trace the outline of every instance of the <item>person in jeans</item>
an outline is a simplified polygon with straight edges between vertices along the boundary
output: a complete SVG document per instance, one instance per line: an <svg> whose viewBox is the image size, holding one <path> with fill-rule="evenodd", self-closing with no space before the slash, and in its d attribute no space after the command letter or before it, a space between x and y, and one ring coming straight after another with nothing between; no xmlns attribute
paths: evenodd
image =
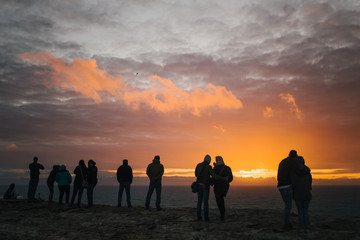
<svg viewBox="0 0 360 240"><path fill-rule="evenodd" d="M221 177L217 176L210 165L211 159L210 155L206 155L203 162L197 164L195 171L195 176L197 177L198 181L198 188L197 195L198 199L197 204L197 215L198 221L202 220L201 210L202 212L202 202L204 202L204 217L205 221L209 221L209 207L208 203L210 190L210 187L212 179L211 178L227 181L227 177Z"/></svg>
<svg viewBox="0 0 360 240"><path fill-rule="evenodd" d="M44 166L43 165L38 163L38 157L34 157L33 159L33 163L29 164L30 174L30 179L29 183L28 194L27 192L28 199L35 199L36 190L39 182L40 169L43 170L44 170Z"/></svg>
<svg viewBox="0 0 360 240"><path fill-rule="evenodd" d="M282 160L279 164L278 170L277 177L278 182L277 187L280 193L284 203L284 230L288 230L292 229L292 225L290 221L290 216L292 205L293 194L293 190L291 182L291 172L300 176L308 174L310 172L306 169L300 169L296 167L295 157L296 158L298 153L294 150L291 150L288 157Z"/></svg>
<svg viewBox="0 0 360 240"><path fill-rule="evenodd" d="M164 173L164 168L162 164L160 162L160 156L156 155L154 158L152 163L148 165L146 172L146 173L150 180L150 182L146 198L145 207L147 209L149 209L150 202L152 194L155 189L156 192L156 209L159 211L163 209L160 207L161 199L161 183L162 177Z"/></svg>
<svg viewBox="0 0 360 240"><path fill-rule="evenodd" d="M61 165L56 175L56 182L58 183L59 193L60 191L59 199L59 203L62 204L62 200L65 192L65 201L67 205L69 202L70 189L70 185L72 181L72 178L68 170L66 170L66 166L65 165Z"/></svg>
<svg viewBox="0 0 360 240"><path fill-rule="evenodd" d="M78 195L78 199L77 206L80 207L81 203L82 196L84 188L83 185L84 180L86 183L87 179L87 168L84 160L80 160L78 165L74 170L75 178L73 186L73 192L71 200L70 206L73 206L77 193Z"/></svg>
<svg viewBox="0 0 360 240"><path fill-rule="evenodd" d="M309 167L306 166L304 159L301 155L295 158L296 164L299 169L306 169L309 173L305 175L300 176L294 173L291 173L291 179L293 190L293 197L295 201L298 212L299 223L300 227L300 233L307 232L310 224L308 212L309 205L312 198L311 192L312 186L312 178Z"/></svg>
<svg viewBox="0 0 360 240"><path fill-rule="evenodd" d="M88 206L88 207L92 207L93 205L93 191L98 181L97 176L97 167L95 166L96 164L93 160L89 160L88 162L87 177L88 186L87 190Z"/></svg>
<svg viewBox="0 0 360 240"><path fill-rule="evenodd" d="M216 163L215 161L213 170L218 176L227 177L227 180L218 180L214 179L214 192L216 200L217 205L220 212L220 216L221 221L224 221L225 215L225 202L224 198L225 198L230 186L229 183L232 182L233 178L233 174L232 173L231 168L225 165L222 157L220 156L216 156Z"/></svg>
<svg viewBox="0 0 360 240"><path fill-rule="evenodd" d="M131 202L130 190L130 186L132 182L133 176L132 168L128 165L128 160L126 159L123 160L123 165L119 166L118 170L117 171L117 179L120 185L119 187L118 198L118 207L121 207L122 197L122 195L125 188L127 201L127 205L130 209L132 207Z"/></svg>

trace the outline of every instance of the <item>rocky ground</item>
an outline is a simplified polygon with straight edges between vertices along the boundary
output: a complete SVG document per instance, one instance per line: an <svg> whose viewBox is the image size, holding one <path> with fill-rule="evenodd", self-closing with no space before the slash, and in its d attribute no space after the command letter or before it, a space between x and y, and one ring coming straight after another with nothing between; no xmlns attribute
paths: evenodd
<svg viewBox="0 0 360 240"><path fill-rule="evenodd" d="M130 209L126 207L120 208L109 206L95 206L91 208L72 208L55 203L49 204L43 201L0 201L0 239L4 240L11 239L133 239L218 239L329 239L360 239L360 218L337 219L319 216L311 216L312 225L309 234L299 234L296 223L292 231L283 231L281 227L282 211L255 209L228 209L227 218L223 223L218 218L218 211L212 208L210 212L212 219L209 223L196 221L196 208L166 209L161 211L147 210L141 207L135 207ZM297 215L292 215L292 222L297 223Z"/></svg>

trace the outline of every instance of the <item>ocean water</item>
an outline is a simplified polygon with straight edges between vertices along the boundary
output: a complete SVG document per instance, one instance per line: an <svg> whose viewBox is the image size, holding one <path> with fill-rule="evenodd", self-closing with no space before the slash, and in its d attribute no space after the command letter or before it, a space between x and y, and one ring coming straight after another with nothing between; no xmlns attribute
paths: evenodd
<svg viewBox="0 0 360 240"><path fill-rule="evenodd" d="M360 217L360 186L313 186L312 194L313 198L310 204L310 213L337 217ZM274 209L283 209L283 203L280 194L276 188L272 186L231 186L225 201L227 209L236 208ZM192 193L189 186L162 186L162 200L161 204L163 208L196 207L197 198L197 194ZM94 190L94 203L99 204L117 206L118 186L105 186L97 185ZM131 186L131 200L133 206L144 206L147 190L147 186ZM47 199L49 193L47 186L39 185L37 191L37 198L40 194L40 199ZM17 194L26 197L27 190L27 186L16 186L16 190ZM209 201L210 208L216 208L216 203L212 187L211 189ZM151 201L151 206L155 208L155 201L156 195L154 191ZM0 186L0 191L1 197L6 190L8 186ZM57 187L55 187L54 201L57 201L59 195ZM83 193L82 203L87 204L86 192ZM124 191L122 205L126 207L125 193ZM295 204L293 204L293 212L296 212Z"/></svg>

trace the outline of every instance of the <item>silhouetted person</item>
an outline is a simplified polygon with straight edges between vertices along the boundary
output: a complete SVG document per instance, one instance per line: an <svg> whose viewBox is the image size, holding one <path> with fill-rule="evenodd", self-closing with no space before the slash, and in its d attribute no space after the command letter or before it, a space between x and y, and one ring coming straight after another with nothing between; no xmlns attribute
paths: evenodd
<svg viewBox="0 0 360 240"><path fill-rule="evenodd" d="M310 202L312 198L311 192L312 186L312 177L309 168L305 164L304 158L301 156L295 157L297 168L301 169L305 169L309 171L309 173L305 175L300 176L294 173L291 173L291 178L293 190L293 197L295 201L298 212L299 223L300 227L300 232L307 232L310 224L309 219L308 210Z"/></svg>
<svg viewBox="0 0 360 240"><path fill-rule="evenodd" d="M292 229L292 225L290 221L290 216L292 205L293 194L293 190L291 180L291 173L299 175L304 175L310 172L306 169L300 169L296 167L295 157L296 158L298 153L294 150L291 150L288 157L282 160L279 165L277 177L278 183L277 187L281 194L284 204L284 230L288 230Z"/></svg>
<svg viewBox="0 0 360 240"><path fill-rule="evenodd" d="M28 195L28 199L35 199L35 195L36 191L39 181L40 169L44 170L44 166L38 163L38 158L34 156L33 163L29 164L30 174L30 178L28 192L27 197Z"/></svg>
<svg viewBox="0 0 360 240"><path fill-rule="evenodd" d="M232 182L233 178L231 168L225 165L222 157L220 156L216 156L216 161L214 164L214 171L218 176L225 177L228 179L226 180L219 180L214 178L214 191L217 205L220 212L222 222L224 220L225 214L225 204L224 199L229 189L229 183Z"/></svg>
<svg viewBox="0 0 360 240"><path fill-rule="evenodd" d="M56 180L56 175L59 170L60 165L53 165L53 168L49 175L47 179L47 185L49 189L49 202L52 202L53 198L54 190L54 183Z"/></svg>
<svg viewBox="0 0 360 240"><path fill-rule="evenodd" d="M88 207L92 207L93 205L93 191L97 183L97 167L95 166L96 164L93 160L89 160L88 162L87 177L88 184L87 193L88 203Z"/></svg>
<svg viewBox="0 0 360 240"><path fill-rule="evenodd" d="M9 187L5 193L4 192L3 199L5 200L16 199L17 195L15 191L15 184L13 183L9 185Z"/></svg>
<svg viewBox="0 0 360 240"><path fill-rule="evenodd" d="M59 199L59 203L62 204L62 200L65 192L65 203L68 204L69 202L70 189L70 185L72 181L72 178L68 170L67 170L65 165L61 165L56 175L56 182L58 183L59 193L60 191Z"/></svg>
<svg viewBox="0 0 360 240"><path fill-rule="evenodd" d="M84 188L84 181L86 184L87 180L87 168L85 164L84 160L80 160L78 165L74 170L75 178L73 186L73 192L71 200L70 206L73 206L77 193L78 193L78 201L77 206L80 207L81 203L82 196Z"/></svg>
<svg viewBox="0 0 360 240"><path fill-rule="evenodd" d="M164 168L162 164L160 162L160 158L157 154L154 158L152 163L148 165L146 172L146 173L150 180L150 182L148 190L145 205L145 209L149 209L150 202L152 194L155 188L156 194L156 207L159 212L162 208L160 207L161 199L161 180L164 173Z"/></svg>
<svg viewBox="0 0 360 240"><path fill-rule="evenodd" d="M119 166L118 170L117 171L117 179L120 185L119 187L118 198L118 207L121 207L122 197L123 192L125 188L126 194L127 204L129 208L131 207L131 203L130 186L132 182L133 176L132 169L128 164L128 160L124 159L123 161L123 165Z"/></svg>

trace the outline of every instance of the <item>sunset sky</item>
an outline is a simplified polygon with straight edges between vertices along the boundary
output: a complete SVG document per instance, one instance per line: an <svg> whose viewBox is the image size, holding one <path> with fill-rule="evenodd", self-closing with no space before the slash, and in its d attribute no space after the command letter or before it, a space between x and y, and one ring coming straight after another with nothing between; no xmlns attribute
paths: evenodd
<svg viewBox="0 0 360 240"><path fill-rule="evenodd" d="M213 157L221 155L236 177L234 183L240 183L250 177L262 184L265 177L270 179L267 183L273 184L279 162L294 148L311 169L315 180L338 179L331 182L343 182L345 177L360 184L360 4L358 0L339 1L261 0L243 1L198 1L194 0L104 1L34 1L4 1L0 5L0 182L6 185L11 181L28 178L28 165L36 155L46 169L40 176L46 177L54 164L65 164L71 172L80 159L94 159L99 169L99 182L109 183L124 158L128 159L136 176L140 178L155 155L160 155L167 177L194 177L194 168L208 153Z"/></svg>

